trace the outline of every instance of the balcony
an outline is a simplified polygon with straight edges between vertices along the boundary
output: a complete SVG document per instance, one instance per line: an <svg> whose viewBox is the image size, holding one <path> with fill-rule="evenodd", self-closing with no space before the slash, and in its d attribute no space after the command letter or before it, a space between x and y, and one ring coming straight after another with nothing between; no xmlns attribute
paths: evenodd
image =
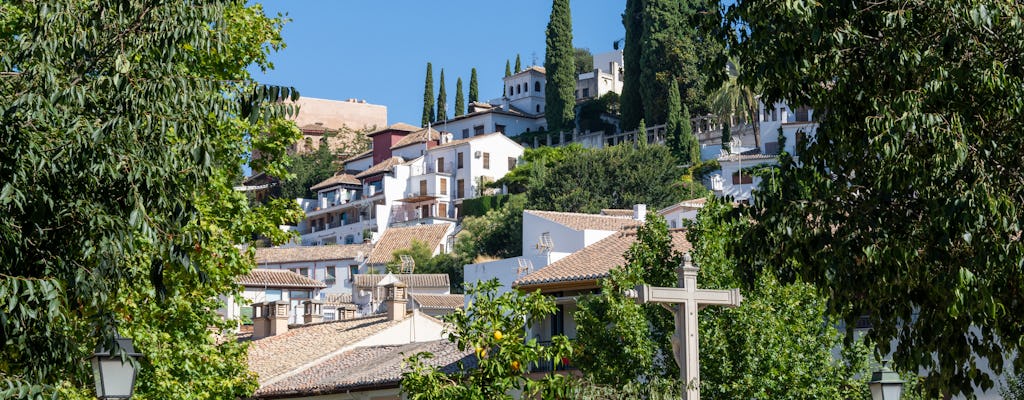
<svg viewBox="0 0 1024 400"><path fill-rule="evenodd" d="M451 175L455 170L455 163L448 161L450 162L445 162L439 165L435 162L420 166L413 166L411 174L413 176L417 176L431 174Z"/></svg>

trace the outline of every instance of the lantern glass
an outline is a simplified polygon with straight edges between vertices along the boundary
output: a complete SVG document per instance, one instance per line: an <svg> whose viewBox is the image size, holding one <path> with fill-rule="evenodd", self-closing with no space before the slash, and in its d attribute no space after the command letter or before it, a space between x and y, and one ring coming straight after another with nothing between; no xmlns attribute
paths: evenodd
<svg viewBox="0 0 1024 400"><path fill-rule="evenodd" d="M884 360L881 369L873 372L872 378L869 382L869 386L873 400L899 400L901 396L904 382L900 379L899 375L888 367L889 360Z"/></svg>
<svg viewBox="0 0 1024 400"><path fill-rule="evenodd" d="M97 397L101 399L128 399L132 397L137 370L133 360L142 355L134 352L131 339L117 337L116 342L120 349L120 353L114 353L103 348L103 343L91 359L95 381ZM126 358L121 358L123 353Z"/></svg>

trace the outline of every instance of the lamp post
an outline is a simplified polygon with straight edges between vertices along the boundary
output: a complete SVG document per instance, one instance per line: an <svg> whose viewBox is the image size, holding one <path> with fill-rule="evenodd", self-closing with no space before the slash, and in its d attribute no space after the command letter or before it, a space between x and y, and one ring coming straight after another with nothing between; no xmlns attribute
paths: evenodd
<svg viewBox="0 0 1024 400"><path fill-rule="evenodd" d="M94 355L90 358L94 374L96 387L96 394L99 399L130 399L133 393L137 371L135 360L143 355L134 351L132 339L116 335L114 344L120 349L115 352L107 348L110 343L100 343Z"/></svg>
<svg viewBox="0 0 1024 400"><path fill-rule="evenodd" d="M872 379L868 382L873 400L899 400L903 389L904 381L901 380L898 374L888 367L889 360L883 360L881 368L872 373Z"/></svg>

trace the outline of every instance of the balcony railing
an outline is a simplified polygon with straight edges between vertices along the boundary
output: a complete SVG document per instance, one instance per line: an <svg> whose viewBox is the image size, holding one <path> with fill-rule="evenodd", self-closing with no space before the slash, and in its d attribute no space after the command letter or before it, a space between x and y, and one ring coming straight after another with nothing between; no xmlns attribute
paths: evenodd
<svg viewBox="0 0 1024 400"><path fill-rule="evenodd" d="M557 371L574 370L577 368L572 365L571 360L567 358L563 358L560 363L555 363L550 360L543 360L529 364L531 372L546 372ZM550 341L537 341L541 346L546 347L551 346L552 342ZM575 341L574 339L570 341Z"/></svg>
<svg viewBox="0 0 1024 400"><path fill-rule="evenodd" d="M413 176L437 173L450 174L455 170L455 163L448 161L450 162L445 162L440 165L441 168L438 168L438 164L435 162L427 164L421 167L417 166L412 169L412 174Z"/></svg>

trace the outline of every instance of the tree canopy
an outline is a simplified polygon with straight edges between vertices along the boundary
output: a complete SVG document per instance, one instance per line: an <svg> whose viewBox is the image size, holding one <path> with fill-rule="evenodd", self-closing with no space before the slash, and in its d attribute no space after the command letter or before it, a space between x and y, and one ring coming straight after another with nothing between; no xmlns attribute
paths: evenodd
<svg viewBox="0 0 1024 400"><path fill-rule="evenodd" d="M252 267L251 255L235 246L261 234L280 241L286 236L275 226L298 216L294 202L279 202L251 208L245 196L230 189L252 149L283 149L297 139L296 131L271 129L266 120L287 114L278 101L299 95L289 88L259 86L248 77L247 66L269 67L267 52L281 47L280 18L267 18L259 6L236 1L214 1L201 4L66 1L57 3L7 2L0 6L0 146L5 149L0 159L0 259L5 260L0 269L0 342L5 343L0 360L0 398L54 397L81 398L92 390L92 377L86 359L98 342L111 343L116 329L136 339L136 348L143 352L137 398L245 397L256 387L245 366L243 345L213 341L210 328L221 334L226 325L216 314L216 295L237 293L234 276ZM254 169L283 175L289 157L269 152L267 158L253 162Z"/></svg>
<svg viewBox="0 0 1024 400"><path fill-rule="evenodd" d="M426 127L431 122L435 120L434 100L433 91L433 81L432 66L430 62L428 62L426 68L426 72L424 88L423 102L423 110L421 120L421 126Z"/></svg>
<svg viewBox="0 0 1024 400"><path fill-rule="evenodd" d="M545 67L546 73L545 96L545 115L548 131L557 132L572 130L574 126L575 89L577 77L575 73L574 52L572 42L572 23L569 4L569 0L553 0L549 21L546 31L546 40Z"/></svg>
<svg viewBox="0 0 1024 400"><path fill-rule="evenodd" d="M1024 10L1019 2L982 0L966 2L916 1L859 7L847 2L738 2L729 13L740 37L732 44L751 73L739 79L762 89L765 102L784 99L790 104L812 106L819 124L814 140L798 144L797 154L784 156L774 179L763 185L756 204L742 213L758 222L746 235L739 262L750 267L742 278L753 286L760 271L770 271L784 281L806 280L828 295L828 313L851 323L865 315L870 322L869 338L883 350L895 341L893 357L897 367L926 370L926 385L934 394L955 395L993 387L993 379L978 368L983 359L998 374L1011 353L1015 367L1024 367L1020 349L1024 328L1024 303L1019 300L1024 288L1024 249L1021 206L1024 202L1024 175L1019 150L1024 144L1024 61Z"/></svg>

